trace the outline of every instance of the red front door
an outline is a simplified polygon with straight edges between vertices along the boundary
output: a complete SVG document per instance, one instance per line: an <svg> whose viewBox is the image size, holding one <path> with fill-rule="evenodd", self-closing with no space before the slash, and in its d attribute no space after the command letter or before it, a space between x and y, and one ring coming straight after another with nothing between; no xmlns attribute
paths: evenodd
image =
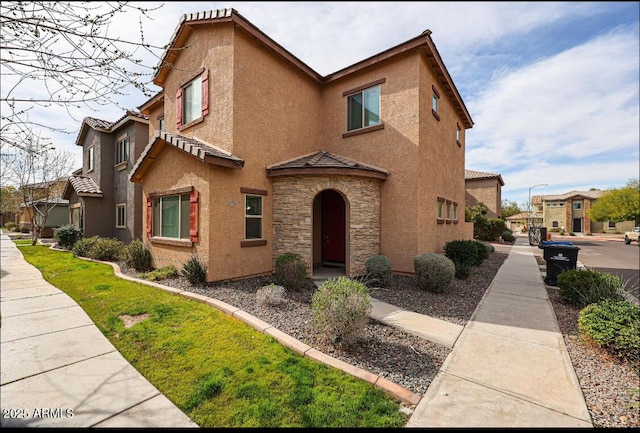
<svg viewBox="0 0 640 433"><path fill-rule="evenodd" d="M321 193L322 217L322 262L336 262L345 263L345 202L341 195L335 191L331 190L326 190Z"/></svg>

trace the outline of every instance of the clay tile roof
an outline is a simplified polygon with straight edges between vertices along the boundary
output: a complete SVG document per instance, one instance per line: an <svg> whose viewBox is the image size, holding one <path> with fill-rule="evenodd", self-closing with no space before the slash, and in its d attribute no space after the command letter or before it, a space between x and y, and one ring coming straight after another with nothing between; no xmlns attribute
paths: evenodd
<svg viewBox="0 0 640 433"><path fill-rule="evenodd" d="M239 165L243 165L244 161L240 158L204 143L195 139L175 134L168 133L163 131L159 133L159 137L168 143L203 160L208 156L225 159L233 162Z"/></svg>
<svg viewBox="0 0 640 433"><path fill-rule="evenodd" d="M84 176L72 176L68 179L70 184L79 196L84 196L88 195L97 196L102 196L102 192L97 184L91 178Z"/></svg>
<svg viewBox="0 0 640 433"><path fill-rule="evenodd" d="M244 166L244 160L229 153L195 139L176 134L168 133L164 131L160 131L156 133L155 137L145 148L130 172L129 179L134 182L140 182L144 172L154 159L151 155L159 142L162 141L183 151L205 162L230 167L239 168Z"/></svg>
<svg viewBox="0 0 640 433"><path fill-rule="evenodd" d="M563 194L551 195L547 195L533 196L538 200L538 202L554 200L566 200L570 198L577 197L583 197L592 199L596 199L601 197L605 193L601 190L592 190L588 191L571 191Z"/></svg>
<svg viewBox="0 0 640 433"><path fill-rule="evenodd" d="M321 150L316 152L276 164L267 167L267 172L273 175L276 171L292 169L325 169L360 170L379 174L386 178L389 173L387 170L376 167L341 156L324 150Z"/></svg>
<svg viewBox="0 0 640 433"><path fill-rule="evenodd" d="M100 119L89 117L85 117L84 122L94 129L100 129L109 130L113 124L114 123L110 122Z"/></svg>
<svg viewBox="0 0 640 433"><path fill-rule="evenodd" d="M465 180L477 180L490 179L497 178L503 187L504 186L504 182L500 174L493 173L474 170L465 170Z"/></svg>

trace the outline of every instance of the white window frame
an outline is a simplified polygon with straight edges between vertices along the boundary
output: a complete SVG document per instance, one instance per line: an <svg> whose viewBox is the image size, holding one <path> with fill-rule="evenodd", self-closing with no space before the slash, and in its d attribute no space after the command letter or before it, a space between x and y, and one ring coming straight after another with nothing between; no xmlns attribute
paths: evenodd
<svg viewBox="0 0 640 433"><path fill-rule="evenodd" d="M382 123L381 106L381 85L375 85L360 91L347 95L347 132L354 131L370 127L379 125ZM377 103L377 110L378 118L377 122L367 125L365 123L365 114L367 110L367 93L375 89L377 89L378 94ZM351 125L351 112L350 108L352 99L360 94L362 103L361 118L361 127L355 127Z"/></svg>
<svg viewBox="0 0 640 433"><path fill-rule="evenodd" d="M127 213L126 208L126 203L121 203L116 205L116 228L126 228ZM122 210L122 223L120 223L120 218L121 212Z"/></svg>
<svg viewBox="0 0 640 433"><path fill-rule="evenodd" d="M129 157L129 137L125 136L119 140L116 145L116 165L123 163L128 161Z"/></svg>
<svg viewBox="0 0 640 433"><path fill-rule="evenodd" d="M93 171L95 168L95 150L94 146L92 146L87 149L88 154L88 171Z"/></svg>
<svg viewBox="0 0 640 433"><path fill-rule="evenodd" d="M202 93L202 76L200 74L182 87L182 124L185 125L202 117L203 96Z"/></svg>
<svg viewBox="0 0 640 433"><path fill-rule="evenodd" d="M184 199L188 203L190 203L190 194L173 194L154 197L152 204L152 237L158 237L172 239L190 239L189 229L183 236L182 230L183 218L185 218L182 212L182 204ZM178 223L177 221L178 231L178 237L168 236L162 232L162 201L165 199L174 197L179 197ZM190 223L190 208L186 216L187 219ZM159 206L159 211L156 220L156 210Z"/></svg>
<svg viewBox="0 0 640 433"><path fill-rule="evenodd" d="M573 201L573 205L572 206L573 210L582 210L582 201L580 200L575 200L577 201Z"/></svg>
<svg viewBox="0 0 640 433"><path fill-rule="evenodd" d="M458 205L459 204L455 203L453 205L453 219L454 221L458 221Z"/></svg>
<svg viewBox="0 0 640 433"><path fill-rule="evenodd" d="M244 222L245 220L244 229L244 240L259 240L264 238L263 216L264 214L264 203L263 196L259 195L251 194L245 194L245 203ZM258 219L260 222L260 237L247 237L247 223L249 219ZM248 199L251 198L258 198L260 201L260 214L258 215L248 214L247 211L249 210Z"/></svg>

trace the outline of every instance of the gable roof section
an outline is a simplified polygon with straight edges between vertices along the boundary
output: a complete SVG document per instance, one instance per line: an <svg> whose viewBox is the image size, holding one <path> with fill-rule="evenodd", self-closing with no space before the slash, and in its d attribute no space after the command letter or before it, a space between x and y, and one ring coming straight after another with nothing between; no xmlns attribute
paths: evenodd
<svg viewBox="0 0 640 433"><path fill-rule="evenodd" d="M473 181L474 180L497 179L503 187L505 184L500 174L493 173L473 170L465 170L465 181L469 180Z"/></svg>
<svg viewBox="0 0 640 433"><path fill-rule="evenodd" d="M91 117L85 117L82 124L75 143L79 146L82 146L84 138L90 128L100 132L110 133L122 126L128 121L136 121L148 124L149 119L147 115L142 114L138 112L127 110L122 117L114 122L111 122L104 120Z"/></svg>
<svg viewBox="0 0 640 433"><path fill-rule="evenodd" d="M224 151L202 142L195 139L175 134L168 133L164 131L160 131L156 133L154 138L145 148L132 169L129 178L132 182L142 182L142 178L144 173L160 152L164 145L170 145L206 163L232 168L240 168L244 166L244 160Z"/></svg>
<svg viewBox="0 0 640 433"><path fill-rule="evenodd" d="M70 198L71 191L74 190L79 197L102 197L103 193L93 179L89 177L79 175L75 175L70 177L63 193L63 198L68 199Z"/></svg>
<svg viewBox="0 0 640 433"><path fill-rule="evenodd" d="M291 175L332 174L337 175L341 174L353 176L370 177L381 179L386 179L389 173L388 170L383 169L350 159L344 157L324 150L320 150L300 157L266 167L268 177L273 177Z"/></svg>
<svg viewBox="0 0 640 433"><path fill-rule="evenodd" d="M156 67L156 72L153 78L153 83L161 87L168 73L185 44L188 37L194 26L216 22L231 22L255 38L278 55L305 73L315 81L321 85L331 82L413 49L420 49L430 66L434 71L444 89L451 99L466 128L471 128L474 123L453 81L450 76L432 39L430 30L425 30L422 34L407 41L329 75L323 77L272 39L232 8L228 8L181 15L182 16L159 63Z"/></svg>

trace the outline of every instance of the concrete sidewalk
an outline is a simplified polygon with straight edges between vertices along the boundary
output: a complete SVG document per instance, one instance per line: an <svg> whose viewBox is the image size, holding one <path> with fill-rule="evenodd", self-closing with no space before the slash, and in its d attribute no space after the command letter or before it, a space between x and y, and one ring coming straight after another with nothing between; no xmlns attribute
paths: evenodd
<svg viewBox="0 0 640 433"><path fill-rule="evenodd" d="M83 310L66 294L44 280L40 272L26 262L16 245L3 233L0 237L0 310L1 314L0 337L0 406L2 410L0 427L199 427L132 367L103 335Z"/></svg>
<svg viewBox="0 0 640 433"><path fill-rule="evenodd" d="M485 294L471 319L453 342L453 348L408 422L407 427L592 427L591 419L578 381L565 345L536 260L526 237L517 237L508 257ZM404 322L405 329L415 326L414 332L421 329L420 321Z"/></svg>

